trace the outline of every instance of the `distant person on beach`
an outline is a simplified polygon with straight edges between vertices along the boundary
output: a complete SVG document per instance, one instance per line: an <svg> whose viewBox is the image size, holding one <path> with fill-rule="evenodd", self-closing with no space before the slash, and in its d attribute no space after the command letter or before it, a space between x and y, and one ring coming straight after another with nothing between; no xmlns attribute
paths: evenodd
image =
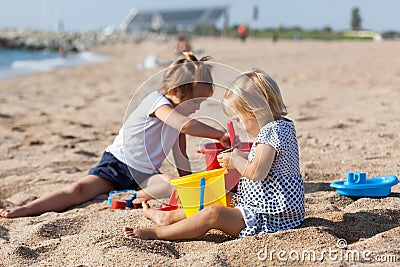
<svg viewBox="0 0 400 267"><path fill-rule="evenodd" d="M64 45L62 45L59 47L59 51L60 57L65 58L67 55L68 50L67 49Z"/></svg>
<svg viewBox="0 0 400 267"><path fill-rule="evenodd" d="M237 32L238 36L242 42L246 41L246 40L248 36L248 31L246 27L247 26L241 25L237 28Z"/></svg>
<svg viewBox="0 0 400 267"><path fill-rule="evenodd" d="M287 113L278 85L264 72L256 70L244 73L233 82L231 89L226 92L223 102L230 109L225 111L242 124L246 132L256 137L249 154L242 152L238 149L218 155L217 159L222 167L235 168L242 174L237 193L230 199L235 208L220 206L209 206L190 217L186 219L183 209L171 211L162 211L151 208L143 201L143 208L144 216L161 226L156 228L140 228L136 229L125 227L123 231L127 237L145 239L182 240L199 238L212 229L218 229L233 237L240 237L295 228L302 223L305 215L304 188L299 166L298 146L294 124L291 120L284 117Z"/></svg>
<svg viewBox="0 0 400 267"><path fill-rule="evenodd" d="M274 43L278 42L279 36L279 32L277 31L273 31L272 34L272 40Z"/></svg>
<svg viewBox="0 0 400 267"><path fill-rule="evenodd" d="M179 175L186 175L191 173L189 160L186 152L186 134L200 137L211 138L219 141L225 146L229 146L229 136L223 131L218 130L189 117L188 116L198 110L202 102L213 94L213 79L211 73L210 65L206 62L210 57L204 57L199 60L191 53L186 53L165 70L162 83L158 90L148 95L129 116L111 145L106 148L98 165L90 169L87 176L62 189L43 196L23 206L10 209L0 209L0 217L11 218L38 215L48 211L62 211L70 207L94 199L100 195L108 193L112 190L134 189L139 190L136 197L147 199L168 197L173 189L169 182L174 176L169 174L162 174L159 170L167 154L172 150Z"/></svg>
<svg viewBox="0 0 400 267"><path fill-rule="evenodd" d="M183 54L181 53L187 52L191 52L192 50L192 46L189 39L188 38L184 36L180 36L177 40L174 45L173 51L175 56L179 56Z"/></svg>

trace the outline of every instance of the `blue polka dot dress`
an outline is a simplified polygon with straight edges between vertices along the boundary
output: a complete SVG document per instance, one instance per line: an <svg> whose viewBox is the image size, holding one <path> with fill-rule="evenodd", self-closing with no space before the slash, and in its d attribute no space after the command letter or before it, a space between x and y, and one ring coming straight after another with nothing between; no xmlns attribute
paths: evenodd
<svg viewBox="0 0 400 267"><path fill-rule="evenodd" d="M259 233L272 232L294 228L300 225L303 221L305 215L304 188L299 166L299 159L298 146L294 124L293 122L285 118L270 122L261 129L254 142L248 157L249 162L253 160L256 150L257 144L267 144L272 146L276 150L276 154L270 170L265 180L253 181L244 177L241 178L237 194L233 199L235 206L241 210L247 227L240 232L239 237L254 235Z"/></svg>

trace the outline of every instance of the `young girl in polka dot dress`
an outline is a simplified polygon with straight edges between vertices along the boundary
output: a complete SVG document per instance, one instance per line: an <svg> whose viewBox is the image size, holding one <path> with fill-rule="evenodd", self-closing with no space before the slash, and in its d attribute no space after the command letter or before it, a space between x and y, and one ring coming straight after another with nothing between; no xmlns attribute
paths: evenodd
<svg viewBox="0 0 400 267"><path fill-rule="evenodd" d="M124 227L126 237L135 237L145 239L155 239L176 240L197 238L205 234L211 229L218 229L234 237L240 237L295 228L299 226L303 221L305 213L303 180L300 173L298 147L295 128L293 122L283 117L287 114L278 85L265 72L257 70L242 74L233 83L224 98L225 110L241 123L247 133L256 136L249 154L240 151L236 149L229 153L223 153L218 156L218 161L222 167L235 168L242 174L237 193L233 196L231 202L236 208L217 206L209 206L187 219L182 209L169 212L164 212L150 208L147 203L143 203L145 216L161 226L157 228L149 228L135 229Z"/></svg>

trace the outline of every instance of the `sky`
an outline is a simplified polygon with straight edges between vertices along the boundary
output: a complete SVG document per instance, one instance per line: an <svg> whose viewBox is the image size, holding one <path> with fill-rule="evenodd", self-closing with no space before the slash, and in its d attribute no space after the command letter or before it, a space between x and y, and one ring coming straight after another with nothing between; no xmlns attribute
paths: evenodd
<svg viewBox="0 0 400 267"><path fill-rule="evenodd" d="M98 31L110 26L116 28L133 7L138 10L166 9L198 7L229 6L229 25L245 23L254 28L275 28L279 26L290 27L296 26L306 29L321 29L328 26L335 31L346 30L350 28L351 12L353 8L358 7L362 21L361 25L363 29L381 32L392 30L400 32L400 0L259 0L197 0L163 0L129 0L9 0L0 0L0 28L16 28L42 30L57 30L58 21L62 21L64 30L69 31ZM258 5L258 20L253 20L252 15L253 5Z"/></svg>

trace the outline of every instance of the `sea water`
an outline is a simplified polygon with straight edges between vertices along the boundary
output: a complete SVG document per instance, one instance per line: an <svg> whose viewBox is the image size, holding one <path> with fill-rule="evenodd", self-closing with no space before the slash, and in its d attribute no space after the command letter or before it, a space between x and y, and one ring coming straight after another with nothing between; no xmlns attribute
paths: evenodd
<svg viewBox="0 0 400 267"><path fill-rule="evenodd" d="M109 56L98 55L90 52L72 53L73 52L68 53L64 56L61 56L58 52L52 51L35 51L11 49L0 49L0 80L8 79L12 77L38 72L48 72L60 68L86 64L103 62L109 60Z"/></svg>

